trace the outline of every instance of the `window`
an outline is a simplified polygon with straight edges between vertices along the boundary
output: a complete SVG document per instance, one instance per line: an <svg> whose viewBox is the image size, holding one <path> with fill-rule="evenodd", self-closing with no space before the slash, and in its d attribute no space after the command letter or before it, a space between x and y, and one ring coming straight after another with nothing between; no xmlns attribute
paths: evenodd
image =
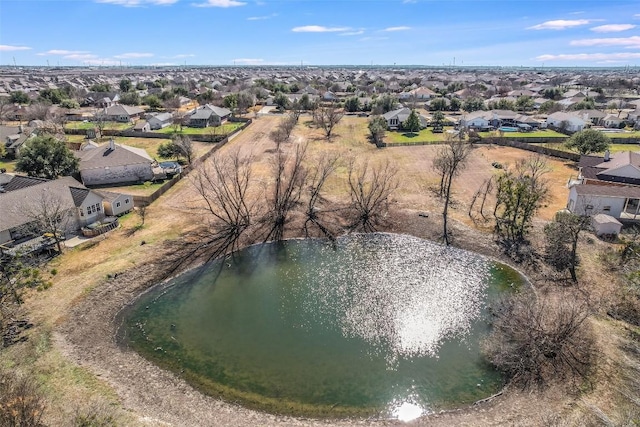
<svg viewBox="0 0 640 427"><path fill-rule="evenodd" d="M116 207L120 207L121 203L120 202L116 202Z"/></svg>
<svg viewBox="0 0 640 427"><path fill-rule="evenodd" d="M96 210L99 212L101 212L101 204L96 204Z"/></svg>
<svg viewBox="0 0 640 427"><path fill-rule="evenodd" d="M593 209L594 207L593 205L587 204L586 206L585 204L585 209L590 210L588 209Z"/></svg>
<svg viewBox="0 0 640 427"><path fill-rule="evenodd" d="M87 215L90 215L91 213L91 206L87 206Z"/></svg>
<svg viewBox="0 0 640 427"><path fill-rule="evenodd" d="M604 212L610 212L611 210L611 206L604 206L603 209Z"/></svg>
<svg viewBox="0 0 640 427"><path fill-rule="evenodd" d="M125 199L125 204L129 204L130 202L129 198Z"/></svg>

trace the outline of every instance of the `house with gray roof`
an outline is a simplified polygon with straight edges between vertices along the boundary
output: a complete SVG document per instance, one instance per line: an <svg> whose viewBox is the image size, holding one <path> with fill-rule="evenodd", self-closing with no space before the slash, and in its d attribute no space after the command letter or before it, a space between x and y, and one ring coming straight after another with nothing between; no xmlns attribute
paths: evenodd
<svg viewBox="0 0 640 427"><path fill-rule="evenodd" d="M214 106L206 103L204 106L198 107L188 119L188 126L202 128L212 126L219 126L230 117L231 111L225 108Z"/></svg>
<svg viewBox="0 0 640 427"><path fill-rule="evenodd" d="M113 105L96 114L105 120L110 121L114 121L124 123L131 123L140 118L144 114L144 110L140 108L135 106L119 105Z"/></svg>
<svg viewBox="0 0 640 427"><path fill-rule="evenodd" d="M65 218L60 225L62 232L73 232L104 217L103 206L103 197L87 188L71 177L64 177L54 180L48 180L4 173L0 173L0 180L0 238L0 246L42 235L42 230L38 229L36 218L45 205L55 205L66 213Z"/></svg>
<svg viewBox="0 0 640 427"><path fill-rule="evenodd" d="M125 145L117 144L112 140L110 142L97 147L74 152L79 161L79 170L82 182L87 186L124 185L152 181L164 177L161 168L157 167L157 163L149 156L145 150Z"/></svg>
<svg viewBox="0 0 640 427"><path fill-rule="evenodd" d="M147 121L149 124L151 130L156 130L164 128L170 126L173 122L173 117L171 113L167 112L158 113L148 117Z"/></svg>
<svg viewBox="0 0 640 427"><path fill-rule="evenodd" d="M401 108L383 114L383 118L387 121L388 128L392 130L398 129L402 127L402 123L407 120L412 110L409 108ZM426 128L428 125L428 121L425 117L418 113L421 128Z"/></svg>
<svg viewBox="0 0 640 427"><path fill-rule="evenodd" d="M14 157L18 155L20 149L25 142L34 135L33 129L28 127L26 128L22 126L0 126L0 143L5 145L6 152L8 156L12 156Z"/></svg>

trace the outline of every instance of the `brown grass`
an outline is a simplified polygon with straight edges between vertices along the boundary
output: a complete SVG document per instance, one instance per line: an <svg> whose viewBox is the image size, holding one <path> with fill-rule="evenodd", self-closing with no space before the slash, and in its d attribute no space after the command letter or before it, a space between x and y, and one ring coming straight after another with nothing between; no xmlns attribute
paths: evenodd
<svg viewBox="0 0 640 427"><path fill-rule="evenodd" d="M4 352L1 364L7 366L31 366L34 373L42 378L51 409L45 416L55 426L67 413L63 402L93 399L111 404L119 400L112 388L91 372L63 356L50 332L56 325L66 321L68 311L95 287L100 285L107 276L140 266L158 262L157 255L164 241L177 237L205 223L207 218L188 207L199 200L188 178L183 179L148 208L144 227L129 237L127 231L139 224L139 219L134 213L122 218L121 228L96 239L90 247L82 246L69 250L49 264L46 269L57 268L58 274L53 278L54 286L45 292L31 292L26 305L31 321L37 325L30 333L31 339ZM303 116L292 134L292 141L309 141L309 152L312 159L323 151L337 151L376 163L389 158L398 168L399 190L395 196L397 209L409 212L426 211L438 216L442 205L431 189L439 179L430 165L438 147L428 146L378 149L367 141L367 118L345 117L337 127L331 141L326 140L321 131L303 124L309 117ZM482 146L474 149L466 169L454 182L452 218L477 229L490 229L490 224L475 223L467 215L467 207L473 195L484 180L499 172L490 165L495 160L507 166L531 154L514 148ZM276 147L268 135L281 118L276 116L263 116L219 150L223 153L236 150L255 156L256 180L267 180L270 152ZM550 159L551 172L548 176L552 190L548 203L539 213L538 220L549 220L557 210L565 207L568 191L564 185L574 170L570 164ZM343 198L348 195L344 181L346 168L342 166L326 188L331 198ZM602 277L593 251L582 251L584 262L579 274L591 277ZM127 140L125 144L150 149L161 140ZM472 424L480 418L468 415L455 421L448 416L442 418L456 424L460 421ZM593 292L605 296L612 285L610 281ZM603 335L611 334L611 327L605 323L600 327ZM499 408L495 410L511 410L516 418L519 408ZM525 395L517 404L525 404L531 398ZM543 400L537 400L530 405L540 405ZM587 249L588 243L580 242Z"/></svg>

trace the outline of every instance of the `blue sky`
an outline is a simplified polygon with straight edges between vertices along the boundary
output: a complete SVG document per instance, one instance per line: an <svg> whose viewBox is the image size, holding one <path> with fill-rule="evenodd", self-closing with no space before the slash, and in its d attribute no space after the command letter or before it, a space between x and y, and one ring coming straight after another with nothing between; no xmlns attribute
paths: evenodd
<svg viewBox="0 0 640 427"><path fill-rule="evenodd" d="M234 65L377 65L444 65L529 66L611 66L640 65L640 0L567 1L559 0L520 1L456 0L80 0L1 0L0 5L0 65L33 65L98 65Z"/></svg>

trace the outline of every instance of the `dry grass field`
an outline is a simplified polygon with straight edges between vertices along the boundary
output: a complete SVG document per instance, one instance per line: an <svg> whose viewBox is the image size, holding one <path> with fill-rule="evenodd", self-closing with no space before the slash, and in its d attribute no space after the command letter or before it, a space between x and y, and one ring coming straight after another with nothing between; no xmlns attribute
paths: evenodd
<svg viewBox="0 0 640 427"><path fill-rule="evenodd" d="M127 389L113 381L108 373L80 358L72 358L63 335L58 330L70 320L70 312L81 305L93 290L103 286L108 277L128 271L147 268L162 262L163 242L177 238L206 223L207 217L191 209L201 201L190 180L186 177L148 208L144 226L133 234L129 232L139 224L140 218L132 212L121 219L121 228L66 252L46 266L47 271L56 268L57 274L51 278L55 286L43 292L34 292L28 296L25 306L30 319L36 326L30 331L28 341L5 350L0 361L0 367L23 370L34 374L43 386L48 402L45 420L49 425L63 425L75 411L99 406L109 408L121 425L171 425L164 422L177 413L192 418L199 403L187 400L172 403L166 414L149 414L153 398L141 394L145 388L144 379L139 390ZM322 132L305 124L309 118L303 116L292 134L292 142L284 145L289 150L295 142L309 142L309 163L326 151L340 152L344 159L353 158L374 163L389 161L398 169L399 190L394 195L394 209L413 216L418 212L428 212L435 216L440 214L441 203L432 190L439 178L431 166L439 146L402 147L379 149L367 141L366 118L345 117L336 128L334 137L328 142ZM598 400L588 395L577 402L556 389L540 395L516 393L483 409L436 416L417 423L423 425L540 425L543 420L541 413L565 412L571 414L584 408L584 403ZM483 231L490 230L490 224L472 220L466 213L472 197L483 182L499 172L491 164L496 161L508 167L531 153L512 148L480 145L474 149L466 167L454 183L454 201L450 216L460 224ZM256 180L267 181L271 155L276 146L268 135L281 118L277 116L263 116L220 149L216 155L224 155L238 149L243 155L253 155ZM565 207L568 191L565 184L570 176L577 173L571 164L549 158L550 172L547 176L551 190L548 200L538 216L539 221L550 220L555 212ZM303 420L280 420L276 417L247 414L240 409L209 403L213 419L219 419L219 425L247 425L233 418L233 410L243 414L243 420L262 425L290 424L301 425L327 425ZM346 169L343 165L326 187L329 198L340 199L348 196L345 183ZM600 320L596 325L604 335L611 333L612 325ZM139 140L139 145L123 140L125 144L147 148L146 142ZM193 403L195 409L191 410L178 406ZM591 274L590 264L586 262L585 271ZM140 377L134 372L120 374ZM607 294L604 286L600 294ZM354 421L359 426L367 423ZM198 148L203 152L209 146ZM185 425L179 421L172 425ZM106 335L103 340L113 340Z"/></svg>

